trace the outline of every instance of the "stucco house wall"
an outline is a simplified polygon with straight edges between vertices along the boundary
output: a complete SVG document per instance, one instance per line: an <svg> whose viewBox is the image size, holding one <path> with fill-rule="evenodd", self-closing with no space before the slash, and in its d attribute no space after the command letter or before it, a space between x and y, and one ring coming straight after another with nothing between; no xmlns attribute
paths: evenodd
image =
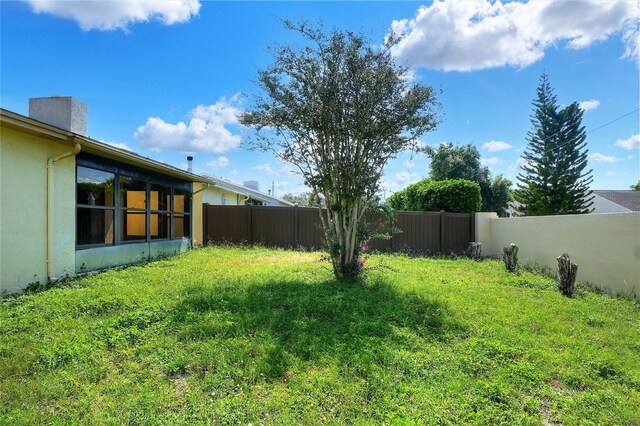
<svg viewBox="0 0 640 426"><path fill-rule="evenodd" d="M52 141L6 128L0 127L0 192L3 198L0 207L0 293L11 293L24 288L26 283L37 281L43 283L47 281L46 251L47 247L47 160L71 150L72 145ZM52 255L53 273L57 279L75 273L75 158L72 156L53 163L53 251Z"/></svg>
<svg viewBox="0 0 640 426"><path fill-rule="evenodd" d="M246 197L240 194L224 189L215 186L211 186L202 192L202 203L205 203L215 205L244 205Z"/></svg>

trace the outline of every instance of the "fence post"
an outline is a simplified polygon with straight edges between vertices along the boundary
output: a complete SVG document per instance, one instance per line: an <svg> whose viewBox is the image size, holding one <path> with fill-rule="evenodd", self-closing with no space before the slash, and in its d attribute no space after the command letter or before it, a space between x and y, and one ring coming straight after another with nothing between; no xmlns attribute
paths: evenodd
<svg viewBox="0 0 640 426"><path fill-rule="evenodd" d="M477 242L476 239L475 229L476 217L477 212L470 212L470 242Z"/></svg>
<svg viewBox="0 0 640 426"><path fill-rule="evenodd" d="M298 247L299 245L299 208L298 204L295 204L294 207L294 247Z"/></svg>
<svg viewBox="0 0 640 426"><path fill-rule="evenodd" d="M446 213L443 209L440 212L440 253L444 255L445 239L445 221Z"/></svg>
<svg viewBox="0 0 640 426"><path fill-rule="evenodd" d="M389 228L389 236L390 234L389 243L389 251L393 253L393 242L394 220L396 216L396 212L394 210L390 219Z"/></svg>
<svg viewBox="0 0 640 426"><path fill-rule="evenodd" d="M202 245L204 246L208 245L208 229L207 225L208 219L208 203L203 203L202 206L203 210L202 214L203 216L202 231L203 229L202 241Z"/></svg>
<svg viewBox="0 0 640 426"><path fill-rule="evenodd" d="M247 207L248 212L247 215L247 220L248 238L248 242L251 246L253 244L253 240L252 219L252 204L248 204Z"/></svg>

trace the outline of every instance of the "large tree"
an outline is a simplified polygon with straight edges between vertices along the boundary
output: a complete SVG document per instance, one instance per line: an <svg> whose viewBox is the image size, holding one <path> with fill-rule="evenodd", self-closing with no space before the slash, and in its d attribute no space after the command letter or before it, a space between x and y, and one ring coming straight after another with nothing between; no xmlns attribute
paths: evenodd
<svg viewBox="0 0 640 426"><path fill-rule="evenodd" d="M428 146L422 151L431 158L430 169L430 177L435 180L462 179L470 180L479 183L482 200L481 211L495 211L501 216L505 215L508 204L511 200L511 181L499 175L492 179L489 169L481 165L481 156L475 145L455 146L451 143L442 144L436 149Z"/></svg>
<svg viewBox="0 0 640 426"><path fill-rule="evenodd" d="M528 145L522 158L526 161L518 177L519 181L514 196L521 205L518 209L526 215L546 215L579 214L590 212L593 198L589 186L592 181L591 170L587 170L586 133L581 121L583 112L575 101L561 110L547 76L542 74L537 91L537 98L533 101L534 113L531 119L531 129L527 135Z"/></svg>
<svg viewBox="0 0 640 426"><path fill-rule="evenodd" d="M433 89L413 80L409 69L396 64L388 50L397 41L389 37L383 50L376 48L374 43L355 33L338 30L327 33L316 27L303 23L295 24L285 20L284 26L303 35L306 45L298 48L290 44L272 49L274 63L258 73L258 85L262 92L256 96L254 106L241 115L241 123L258 130L251 142L259 148L272 151L277 157L296 166L306 183L318 197L322 197L325 209L319 211L334 273L338 279L354 279L360 271L359 250L367 237L363 224L363 215L376 202L383 170L388 161L404 150L415 149L419 137L437 126L438 105Z"/></svg>

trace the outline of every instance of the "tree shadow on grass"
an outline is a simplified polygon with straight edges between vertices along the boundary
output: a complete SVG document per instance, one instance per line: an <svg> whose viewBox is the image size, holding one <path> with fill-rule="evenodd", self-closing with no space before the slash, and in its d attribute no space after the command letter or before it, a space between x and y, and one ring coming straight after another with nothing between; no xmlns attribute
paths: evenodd
<svg viewBox="0 0 640 426"><path fill-rule="evenodd" d="M382 366L393 361L394 353L400 350L416 349L428 342L449 340L465 332L443 302L426 298L418 294L402 292L390 283L379 281L368 284L348 284L332 281L317 283L274 280L240 288L231 286L211 288L190 287L172 317L180 339L186 341L215 339L220 342L246 339L250 343L236 355L261 365L260 374L268 380L284 377L288 368L293 365L338 362L348 367L350 373L367 375L367 366Z"/></svg>

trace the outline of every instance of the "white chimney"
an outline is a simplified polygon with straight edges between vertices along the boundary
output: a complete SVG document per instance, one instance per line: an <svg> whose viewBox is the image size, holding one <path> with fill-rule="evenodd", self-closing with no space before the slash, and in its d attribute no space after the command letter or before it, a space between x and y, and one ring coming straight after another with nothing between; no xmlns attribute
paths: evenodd
<svg viewBox="0 0 640 426"><path fill-rule="evenodd" d="M187 170L188 172L192 172L192 166L193 156L189 156L187 157L188 165Z"/></svg>
<svg viewBox="0 0 640 426"><path fill-rule="evenodd" d="M29 117L83 136L87 136L88 132L87 120L88 116L88 109L87 104L73 97L55 96L50 97L34 98L29 98Z"/></svg>
<svg viewBox="0 0 640 426"><path fill-rule="evenodd" d="M243 184L244 186L257 191L261 191L260 190L259 182L257 181L252 180L250 181L244 181Z"/></svg>

